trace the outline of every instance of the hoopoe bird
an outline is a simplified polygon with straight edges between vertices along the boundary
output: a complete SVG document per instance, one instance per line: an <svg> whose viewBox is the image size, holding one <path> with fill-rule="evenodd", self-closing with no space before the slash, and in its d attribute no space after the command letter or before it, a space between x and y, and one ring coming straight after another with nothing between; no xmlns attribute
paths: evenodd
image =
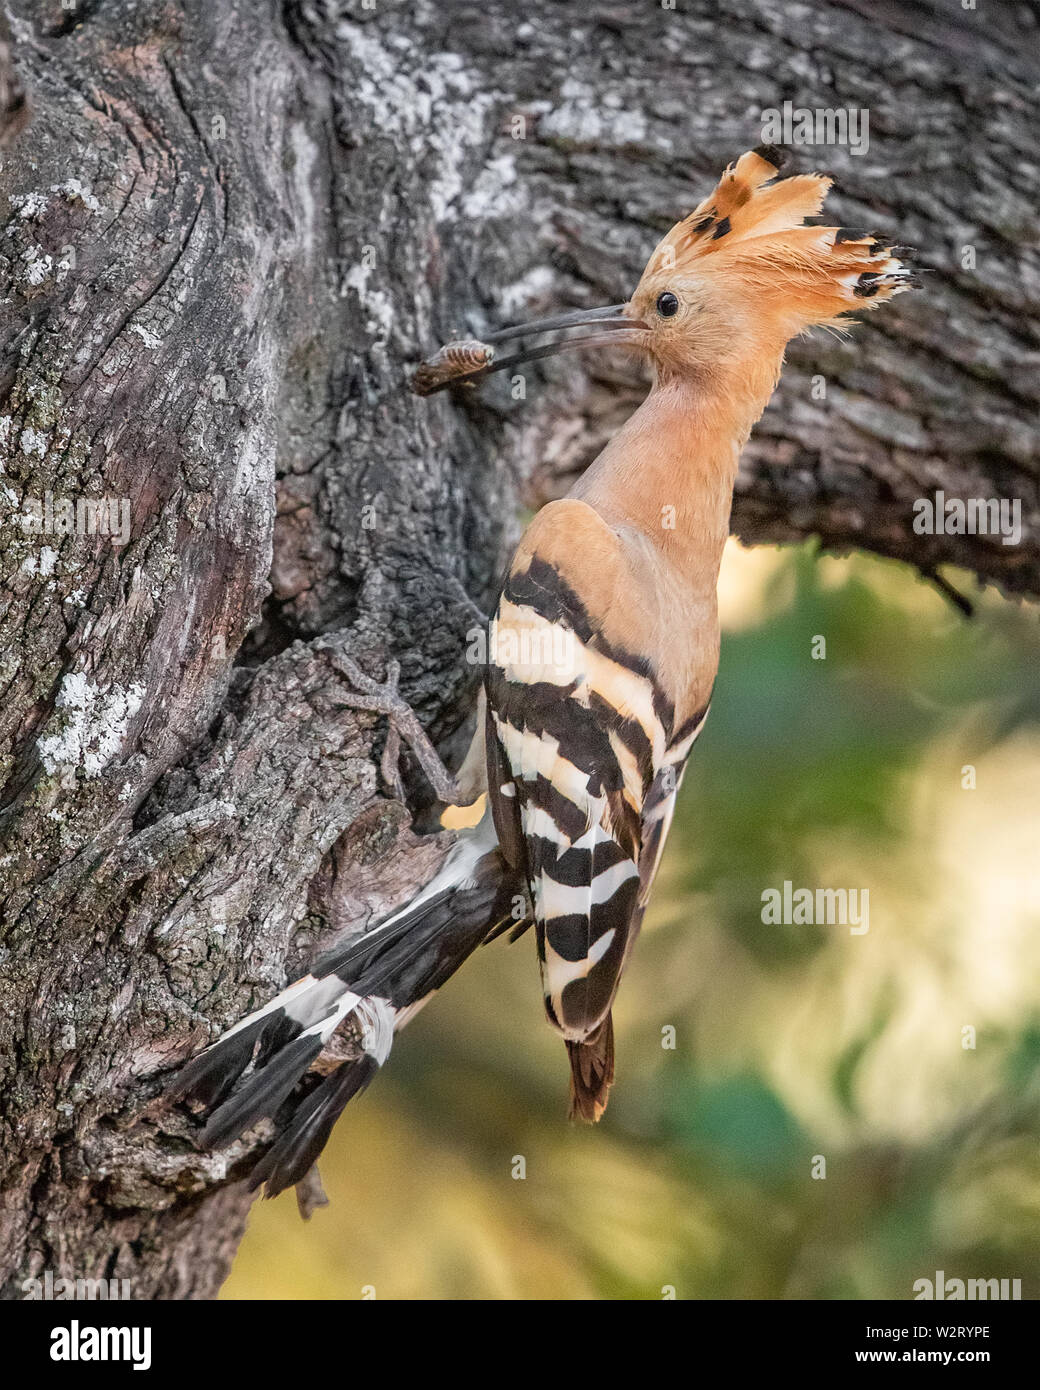
<svg viewBox="0 0 1040 1390"><path fill-rule="evenodd" d="M788 341L815 325L842 326L849 311L876 306L917 283L895 248L880 236L804 222L819 213L831 182L817 173L778 178L784 157L774 147L759 147L726 169L714 191L659 242L628 304L558 316L441 350L420 372L415 386L422 394L573 347L624 346L644 355L653 369L648 396L566 496L539 511L516 549L493 620L477 732L465 767L479 766L486 805L479 824L459 834L440 872L406 907L326 956L267 1005L238 1023L183 1069L170 1091L209 1107L201 1144L223 1147L266 1116L282 1127L249 1179L272 1195L306 1176L342 1110L385 1063L397 1030L480 944L511 928L514 939L534 924L547 1019L565 1040L571 1067L571 1114L592 1122L603 1113L614 1077L612 1005L649 901L688 757L707 715L721 648L716 591L739 455L778 381ZM336 1035L353 1037L352 1054L335 1066L322 1061ZM407 706L373 697L367 703L406 723ZM565 335L538 347L526 340L557 330ZM519 351L496 359L497 346L519 340Z"/></svg>

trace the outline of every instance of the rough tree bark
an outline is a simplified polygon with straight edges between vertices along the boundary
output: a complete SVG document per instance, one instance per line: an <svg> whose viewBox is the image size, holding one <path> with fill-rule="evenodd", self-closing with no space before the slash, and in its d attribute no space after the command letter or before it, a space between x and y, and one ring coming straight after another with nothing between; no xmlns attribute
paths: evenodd
<svg viewBox="0 0 1040 1390"><path fill-rule="evenodd" d="M459 744L475 675L463 654L475 607L487 609L516 523L516 504L558 491L638 397L642 383L625 362L553 362L516 401L505 383L420 403L402 387L408 365L446 335L565 305L622 299L653 242L725 161L759 138L763 107L869 107L870 153L806 149L798 161L838 173L837 214L921 248L930 284L842 342L823 335L799 345L741 472L733 529L750 541L820 538L933 567L955 562L1016 595L1040 595L1036 434L1040 278L1030 209L1035 183L1035 11L1026 5L983 16L951 5L680 0L675 11L613 0L425 5L296 0L20 1L10 7L15 70L0 82L10 134L0 177L2 469L0 476L0 1283L11 1298L34 1273L130 1278L135 1297L211 1297L226 1274L249 1206L239 1183L249 1145L215 1157L194 1151L188 1116L149 1108L164 1071L260 1000L336 933L365 926L423 881L444 850L443 837L421 837L376 777L382 721L350 710L327 644L352 652L374 676L400 658L404 692L446 751ZM1021 498L1023 542L913 535L911 501L941 485L950 494ZM49 502L127 499L130 537L30 532L20 519ZM812 399L812 375L826 378L826 400ZM426 790L411 776L412 811Z"/></svg>

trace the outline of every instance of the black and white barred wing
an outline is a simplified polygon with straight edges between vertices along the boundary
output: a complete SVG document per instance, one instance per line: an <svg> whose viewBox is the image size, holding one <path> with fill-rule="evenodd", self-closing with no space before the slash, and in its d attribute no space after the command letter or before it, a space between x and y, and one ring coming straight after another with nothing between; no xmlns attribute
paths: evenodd
<svg viewBox="0 0 1040 1390"><path fill-rule="evenodd" d="M678 794L692 747L706 720L709 708L707 704L672 735L662 764L656 774L644 803L641 820L642 844L640 859L640 881L639 906L641 913L646 908L675 813Z"/></svg>
<svg viewBox="0 0 1040 1390"><path fill-rule="evenodd" d="M570 1042L587 1039L607 1017L630 946L639 901L643 806L665 752L666 733L652 682L622 655L608 650L587 607L553 564L536 555L520 555L510 575L493 624L488 680L489 781L502 852L525 867L533 903L546 1009L550 1020Z"/></svg>

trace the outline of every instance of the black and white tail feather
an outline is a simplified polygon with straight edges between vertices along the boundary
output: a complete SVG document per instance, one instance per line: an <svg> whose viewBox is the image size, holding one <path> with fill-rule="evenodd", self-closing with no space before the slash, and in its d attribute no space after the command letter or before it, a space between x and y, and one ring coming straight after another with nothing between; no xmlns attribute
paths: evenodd
<svg viewBox="0 0 1040 1390"><path fill-rule="evenodd" d="M523 887L501 858L490 814L471 830L461 832L441 871L416 898L373 930L322 957L307 974L254 1013L241 1020L183 1068L169 1088L169 1098L196 1101L210 1111L198 1143L205 1148L224 1148L265 1117L283 1123L275 1140L249 1176L250 1191L264 1182L268 1198L301 1181L319 1156L343 1107L369 1084L389 1056L395 1031L453 974L477 946L511 926L521 929L512 912ZM352 1022L360 1041L360 1054L342 1063L301 1098L284 1121L281 1112L336 1032Z"/></svg>

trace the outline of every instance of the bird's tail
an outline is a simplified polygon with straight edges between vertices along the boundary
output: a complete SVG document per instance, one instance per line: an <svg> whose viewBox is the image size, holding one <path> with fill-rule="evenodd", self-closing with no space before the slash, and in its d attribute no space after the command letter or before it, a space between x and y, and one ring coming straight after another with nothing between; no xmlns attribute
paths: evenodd
<svg viewBox="0 0 1040 1390"><path fill-rule="evenodd" d="M610 1090L614 1080L614 1046L612 1016L609 1011L595 1031L582 1041L566 1041L571 1068L570 1103L570 1118L592 1123L598 1121L606 1109Z"/></svg>
<svg viewBox="0 0 1040 1390"><path fill-rule="evenodd" d="M499 853L490 815L478 827L462 833L437 877L406 907L369 932L322 957L309 972L260 1009L239 1022L183 1068L169 1087L168 1098L198 1101L210 1111L199 1141L206 1149L227 1146L262 1118L275 1118L340 1027L352 1020L361 1052L329 1073L296 1104L273 1144L249 1176L251 1189L264 1183L270 1197L303 1178L323 1148L337 1118L350 1099L365 1089L389 1055L395 1031L463 962L479 944L515 922L512 909L519 888Z"/></svg>

